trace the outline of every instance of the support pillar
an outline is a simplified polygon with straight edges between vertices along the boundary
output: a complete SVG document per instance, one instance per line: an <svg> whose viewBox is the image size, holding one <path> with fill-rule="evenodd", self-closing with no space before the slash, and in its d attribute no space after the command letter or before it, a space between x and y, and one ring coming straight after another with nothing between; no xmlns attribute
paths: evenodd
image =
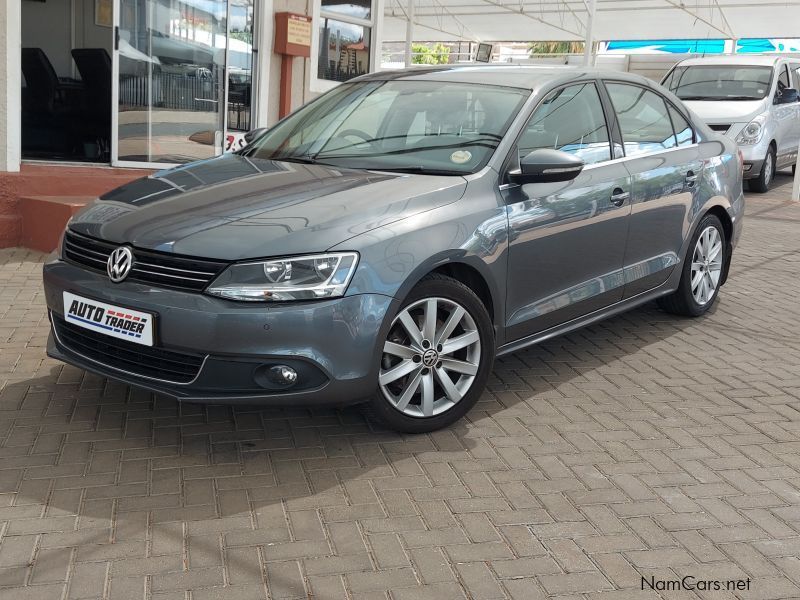
<svg viewBox="0 0 800 600"><path fill-rule="evenodd" d="M793 202L800 202L800 145L798 148L798 155L796 160L793 185L792 198L791 198Z"/></svg>
<svg viewBox="0 0 800 600"><path fill-rule="evenodd" d="M407 68L412 65L412 48L414 33L414 0L408 0L406 12L407 18L405 48L405 67Z"/></svg>
<svg viewBox="0 0 800 600"><path fill-rule="evenodd" d="M20 168L21 132L21 1L7 1L0 4L0 172L18 172Z"/></svg>
<svg viewBox="0 0 800 600"><path fill-rule="evenodd" d="M585 26L585 38L584 61L584 66L593 66L594 62L593 58L594 36L593 30L596 11L596 0L587 0L587 18Z"/></svg>

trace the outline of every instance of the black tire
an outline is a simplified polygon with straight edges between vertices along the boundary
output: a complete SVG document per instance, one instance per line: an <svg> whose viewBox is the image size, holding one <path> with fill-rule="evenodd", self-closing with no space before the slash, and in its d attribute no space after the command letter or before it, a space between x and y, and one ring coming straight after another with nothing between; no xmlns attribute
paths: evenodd
<svg viewBox="0 0 800 600"><path fill-rule="evenodd" d="M776 167L776 154L774 148L770 146L758 177L753 179L748 180L748 187L749 191L757 193L764 193L768 192L774 179Z"/></svg>
<svg viewBox="0 0 800 600"><path fill-rule="evenodd" d="M384 394L380 387L372 400L371 405L375 414L386 425L393 430L409 433L422 433L434 431L448 426L460 419L474 406L483 392L494 361L495 345L493 325L487 310L476 294L468 287L455 279L435 273L426 276L414 287L400 306L395 317L410 305L427 298L443 298L454 302L461 306L473 319L480 338L480 355L477 372L470 386L461 399L444 412L430 417L417 417L408 415L398 409Z"/></svg>
<svg viewBox="0 0 800 600"><path fill-rule="evenodd" d="M722 269L727 264L728 242L726 238L724 229L718 217L712 214L707 214L700 222L691 239L682 268L681 279L677 290L672 294L659 299L658 303L662 309L673 314L690 317L698 317L707 312L714 304L718 296L723 281L721 276L711 298L704 304L698 303L692 292L692 278L691 269L695 248L701 233L711 226L716 228L722 242Z"/></svg>

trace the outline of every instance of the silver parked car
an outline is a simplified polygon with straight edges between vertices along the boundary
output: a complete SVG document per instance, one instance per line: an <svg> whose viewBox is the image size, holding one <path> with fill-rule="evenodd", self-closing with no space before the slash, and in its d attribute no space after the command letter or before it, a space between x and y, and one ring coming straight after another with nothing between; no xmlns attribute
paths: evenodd
<svg viewBox="0 0 800 600"><path fill-rule="evenodd" d="M59 254L44 267L44 282L52 329L48 355L100 374L187 401L300 406L370 401L385 423L402 431L423 432L446 426L464 415L482 394L495 358L656 299L670 312L698 317L713 305L728 273L732 252L743 226L742 164L734 142L695 122L675 96L639 76L580 69L487 66L435 68L372 74L343 84L289 116L237 153L157 173L106 194L69 222Z"/></svg>
<svg viewBox="0 0 800 600"><path fill-rule="evenodd" d="M792 167L794 173L800 139L800 59L776 56L745 56L698 57L680 62L667 74L662 83L676 95L713 130L727 135L738 143L744 158L744 176L751 191L762 193L768 191L777 170Z"/></svg>

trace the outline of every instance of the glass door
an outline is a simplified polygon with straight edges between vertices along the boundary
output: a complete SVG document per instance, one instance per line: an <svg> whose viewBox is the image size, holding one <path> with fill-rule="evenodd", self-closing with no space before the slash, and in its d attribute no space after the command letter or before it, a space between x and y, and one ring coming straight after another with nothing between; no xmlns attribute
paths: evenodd
<svg viewBox="0 0 800 600"><path fill-rule="evenodd" d="M115 0L114 91L112 101L112 163L121 166L155 166L180 163L216 156L222 153L226 116L226 76L228 0Z"/></svg>

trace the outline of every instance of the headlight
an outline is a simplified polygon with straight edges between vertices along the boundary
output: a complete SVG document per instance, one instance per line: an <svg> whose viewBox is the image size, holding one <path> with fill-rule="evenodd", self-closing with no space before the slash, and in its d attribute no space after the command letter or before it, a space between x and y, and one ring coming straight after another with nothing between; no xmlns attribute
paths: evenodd
<svg viewBox="0 0 800 600"><path fill-rule="evenodd" d="M207 293L224 298L243 301L276 301L309 300L339 297L343 295L356 268L358 257L357 253L334 253L276 259L267 261L235 264L227 268L207 289Z"/></svg>
<svg viewBox="0 0 800 600"><path fill-rule="evenodd" d="M746 125L736 138L736 143L744 145L753 145L758 143L762 138L764 131L765 115L760 115Z"/></svg>

